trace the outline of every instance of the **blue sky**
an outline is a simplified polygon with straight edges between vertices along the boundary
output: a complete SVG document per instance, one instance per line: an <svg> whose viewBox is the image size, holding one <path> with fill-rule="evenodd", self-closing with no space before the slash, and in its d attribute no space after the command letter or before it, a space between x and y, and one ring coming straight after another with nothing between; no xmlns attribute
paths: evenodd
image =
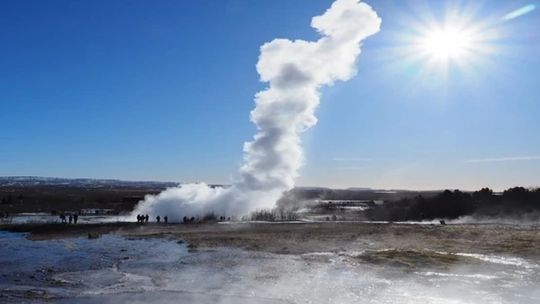
<svg viewBox="0 0 540 304"><path fill-rule="evenodd" d="M255 68L261 44L276 38L313 40L319 36L309 27L310 18L323 12L332 1L260 1L238 0L208 1L26 1L8 0L0 2L0 175L26 175L111 178L138 180L204 181L214 183L227 183L242 163L242 143L252 138L255 128L249 121L249 112L253 107L253 95L266 86L259 82ZM358 75L349 81L323 90L321 105L316 113L320 122L303 136L307 160L297 184L310 186L436 189L445 188L474 189L485 186L500 189L516 185L540 187L540 10L536 9L508 21L502 17L519 8L539 4L531 1L476 1L473 6L464 1L374 1L368 1L384 21L380 33L366 40L358 64ZM482 46L465 58L456 58L443 68L415 51L414 39L431 24L445 21L450 11L468 20L468 27L478 28Z"/></svg>

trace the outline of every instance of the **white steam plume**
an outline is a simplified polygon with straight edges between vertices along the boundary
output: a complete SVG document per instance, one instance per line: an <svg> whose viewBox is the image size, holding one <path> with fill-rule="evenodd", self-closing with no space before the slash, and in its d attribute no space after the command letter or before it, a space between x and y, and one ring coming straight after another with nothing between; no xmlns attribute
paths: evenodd
<svg viewBox="0 0 540 304"><path fill-rule="evenodd" d="M381 20L370 6L357 0L337 0L323 15L312 18L311 25L323 36L316 41L276 39L263 45L257 66L261 81L269 83L269 87L255 95L256 108L251 112L251 121L259 128L253 140L244 144L244 164L241 168L238 176L230 188L212 188L204 184L184 184L177 188L170 188L157 195L147 196L135 209L132 214L168 215L172 219L178 220L180 217L202 215L207 212L214 212L219 215L244 215L253 210L272 207L284 192L294 187L294 181L303 162L300 134L316 124L317 120L313 113L320 102L319 89L325 85L332 85L336 80L346 81L356 74L356 60L360 52L361 40L379 31Z"/></svg>

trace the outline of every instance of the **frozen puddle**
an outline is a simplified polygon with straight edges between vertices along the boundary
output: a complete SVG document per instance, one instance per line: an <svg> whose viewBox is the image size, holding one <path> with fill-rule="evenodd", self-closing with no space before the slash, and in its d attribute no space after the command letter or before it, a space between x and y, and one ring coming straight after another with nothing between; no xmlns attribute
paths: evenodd
<svg viewBox="0 0 540 304"><path fill-rule="evenodd" d="M223 248L189 252L184 244L162 239L142 239L130 240L114 235L107 235L95 240L77 238L49 241L29 241L21 234L0 232L0 302L42 302L46 300L55 302L104 303L363 303L540 303L540 281L538 273L538 262L515 257L505 257L493 255L455 254L460 258L450 259L431 253L405 251L401 252L394 249L372 252L368 259L358 259L365 252L343 253L318 252L301 255L280 255ZM412 263L411 268L395 265L396 259L402 263Z"/></svg>

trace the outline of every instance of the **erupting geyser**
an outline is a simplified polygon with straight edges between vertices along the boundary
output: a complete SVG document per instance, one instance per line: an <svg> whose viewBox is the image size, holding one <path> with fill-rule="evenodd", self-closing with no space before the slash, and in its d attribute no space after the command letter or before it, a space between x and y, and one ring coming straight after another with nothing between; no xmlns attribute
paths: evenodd
<svg viewBox="0 0 540 304"><path fill-rule="evenodd" d="M168 189L157 195L150 195L137 205L132 214L168 215L172 219L178 219L184 216L196 216L211 212L221 215L244 215L256 209L271 208L284 192L293 188L295 179L303 162L300 134L317 123L314 112L319 103L319 89L325 85L332 85L336 80L346 81L356 74L355 64L360 51L361 41L379 31L381 20L370 6L357 0L337 0L323 15L312 18L311 26L323 36L316 41L276 39L263 45L257 66L261 81L269 83L269 87L255 95L256 108L251 112L251 121L259 128L253 140L244 144L244 165L240 168L239 173L229 188L212 188L204 184L184 184L179 187Z"/></svg>

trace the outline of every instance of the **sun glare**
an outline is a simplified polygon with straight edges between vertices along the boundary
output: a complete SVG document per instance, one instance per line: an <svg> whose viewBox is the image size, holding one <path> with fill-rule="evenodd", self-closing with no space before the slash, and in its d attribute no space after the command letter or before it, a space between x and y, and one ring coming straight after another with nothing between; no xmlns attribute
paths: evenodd
<svg viewBox="0 0 540 304"><path fill-rule="evenodd" d="M450 59L456 60L466 55L467 51L471 49L471 39L465 31L452 28L447 28L443 29L438 29L430 31L422 40L421 47L423 51L434 58L447 60Z"/></svg>
<svg viewBox="0 0 540 304"><path fill-rule="evenodd" d="M423 11L418 7L416 14L405 17L403 23L404 29L400 29L396 38L402 43L401 54L409 63L413 63L418 66L418 75L438 75L435 79L443 79L455 71L462 73L477 74L482 69L488 68L493 61L492 55L500 51L500 45L497 43L501 36L501 18L478 16L474 7L465 6L463 7L449 7L444 15L435 17L429 10ZM407 64L406 60L401 64Z"/></svg>
<svg viewBox="0 0 540 304"><path fill-rule="evenodd" d="M478 20L470 23L466 17L455 16L449 20L434 20L430 22L413 24L414 32L405 39L410 39L406 51L410 59L419 63L422 67L421 72L424 74L430 74L434 73L445 75L451 70L457 70L469 72L474 72L485 65L490 60L489 56L495 52L495 46L493 38L497 36L496 29L489 22Z"/></svg>

